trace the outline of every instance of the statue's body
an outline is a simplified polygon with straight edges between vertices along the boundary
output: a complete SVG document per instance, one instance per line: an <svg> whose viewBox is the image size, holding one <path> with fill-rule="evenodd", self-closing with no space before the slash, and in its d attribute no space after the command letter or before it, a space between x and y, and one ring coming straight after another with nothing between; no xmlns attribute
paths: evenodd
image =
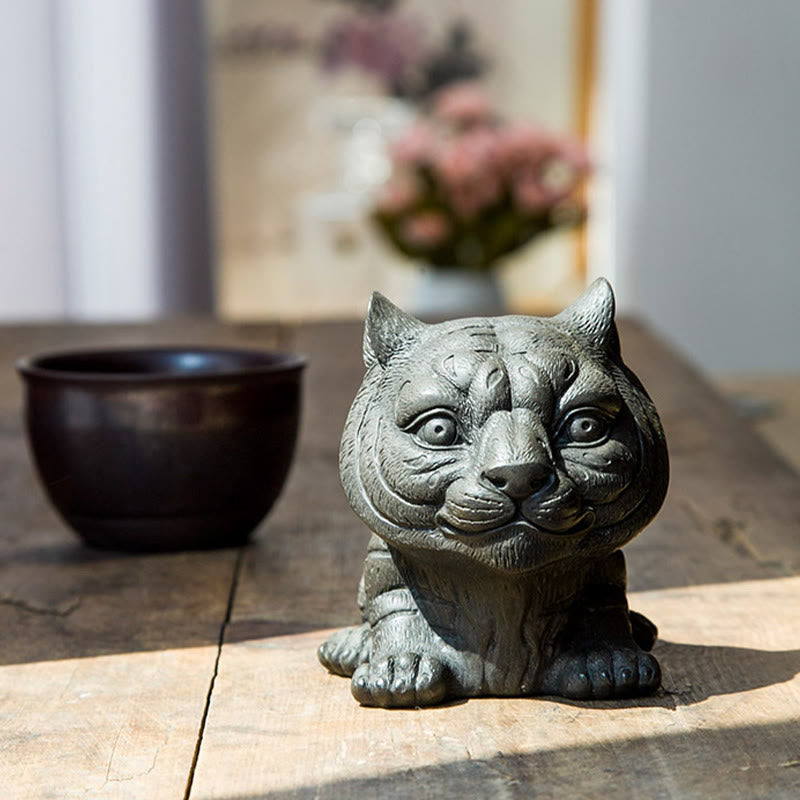
<svg viewBox="0 0 800 800"><path fill-rule="evenodd" d="M598 281L571 307L552 319L517 316L467 319L426 326L375 294L365 330L366 374L345 426L340 458L343 485L354 510L373 531L359 593L363 624L336 633L319 648L320 661L332 672L352 677L353 694L363 705L424 706L458 696L548 694L580 699L631 696L653 692L661 683L658 662L648 653L656 634L653 624L627 608L624 558L619 549L653 519L663 500L669 475L666 445L656 411L640 383L622 363L614 320L614 298L606 281Z"/></svg>

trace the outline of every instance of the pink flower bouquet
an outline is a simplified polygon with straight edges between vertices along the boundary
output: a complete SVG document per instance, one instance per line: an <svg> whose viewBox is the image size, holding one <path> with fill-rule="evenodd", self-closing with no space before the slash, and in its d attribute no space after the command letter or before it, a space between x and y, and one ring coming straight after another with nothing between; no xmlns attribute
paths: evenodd
<svg viewBox="0 0 800 800"><path fill-rule="evenodd" d="M590 166L586 152L578 142L531 126L505 123L495 115L484 94L471 85L463 84L444 89L436 98L429 116L420 120L392 144L393 175L376 196L374 218L388 239L400 252L439 268L490 269L499 259L553 228L582 221L586 212L576 193Z"/></svg>

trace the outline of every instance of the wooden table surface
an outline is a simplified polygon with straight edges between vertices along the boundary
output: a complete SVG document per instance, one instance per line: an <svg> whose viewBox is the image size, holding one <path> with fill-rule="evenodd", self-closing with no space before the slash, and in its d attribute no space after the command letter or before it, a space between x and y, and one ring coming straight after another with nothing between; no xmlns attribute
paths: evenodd
<svg viewBox="0 0 800 800"><path fill-rule="evenodd" d="M145 327L17 327L0 329L0 700L0 799L83 798L255 800L259 798L662 798L798 798L800 789L800 479L701 379L635 322L622 323L623 353L650 391L662 415L671 449L672 482L665 508L649 529L627 547L632 604L661 628L656 652L664 668L664 689L653 698L622 702L580 703L540 699L479 699L421 711L361 708L350 697L348 681L324 673L314 654L327 631L356 619L355 592L368 535L345 501L338 482L337 447L344 416L361 377L359 325L342 323L301 326L229 326L189 321ZM295 463L283 496L250 545L242 549L134 557L85 549L48 508L32 473L20 421L21 390L11 367L16 356L54 347L152 342L227 343L295 349L309 354L303 429Z"/></svg>

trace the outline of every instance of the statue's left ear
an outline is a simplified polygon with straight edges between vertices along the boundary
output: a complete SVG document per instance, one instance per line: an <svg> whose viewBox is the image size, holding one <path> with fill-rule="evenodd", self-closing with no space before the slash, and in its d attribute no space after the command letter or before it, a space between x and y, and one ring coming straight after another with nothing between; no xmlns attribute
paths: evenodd
<svg viewBox="0 0 800 800"><path fill-rule="evenodd" d="M371 298L365 324L363 350L365 364L368 368L377 362L384 367L393 355L417 340L425 326L421 321L403 311L378 292L374 292Z"/></svg>
<svg viewBox="0 0 800 800"><path fill-rule="evenodd" d="M588 288L581 297L554 318L560 322L590 345L615 356L619 355L620 349L619 340L615 322L615 299L610 283L604 278L598 278Z"/></svg>

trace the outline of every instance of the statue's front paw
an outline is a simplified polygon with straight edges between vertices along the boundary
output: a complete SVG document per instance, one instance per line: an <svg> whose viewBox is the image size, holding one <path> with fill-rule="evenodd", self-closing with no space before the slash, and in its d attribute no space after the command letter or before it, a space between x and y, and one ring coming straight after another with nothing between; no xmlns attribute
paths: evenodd
<svg viewBox="0 0 800 800"><path fill-rule="evenodd" d="M429 656L408 653L396 656L390 656L372 663L370 662L360 665L353 675L351 687L353 695L358 702L367 706L394 707L412 707L433 705L442 701L447 696L447 670L441 662Z"/></svg>
<svg viewBox="0 0 800 800"><path fill-rule="evenodd" d="M657 690L661 682L661 672L657 660L651 655L636 648L622 648L604 647L581 652L567 653L558 658L545 677L543 689L545 693L578 700L620 698L647 695Z"/></svg>

